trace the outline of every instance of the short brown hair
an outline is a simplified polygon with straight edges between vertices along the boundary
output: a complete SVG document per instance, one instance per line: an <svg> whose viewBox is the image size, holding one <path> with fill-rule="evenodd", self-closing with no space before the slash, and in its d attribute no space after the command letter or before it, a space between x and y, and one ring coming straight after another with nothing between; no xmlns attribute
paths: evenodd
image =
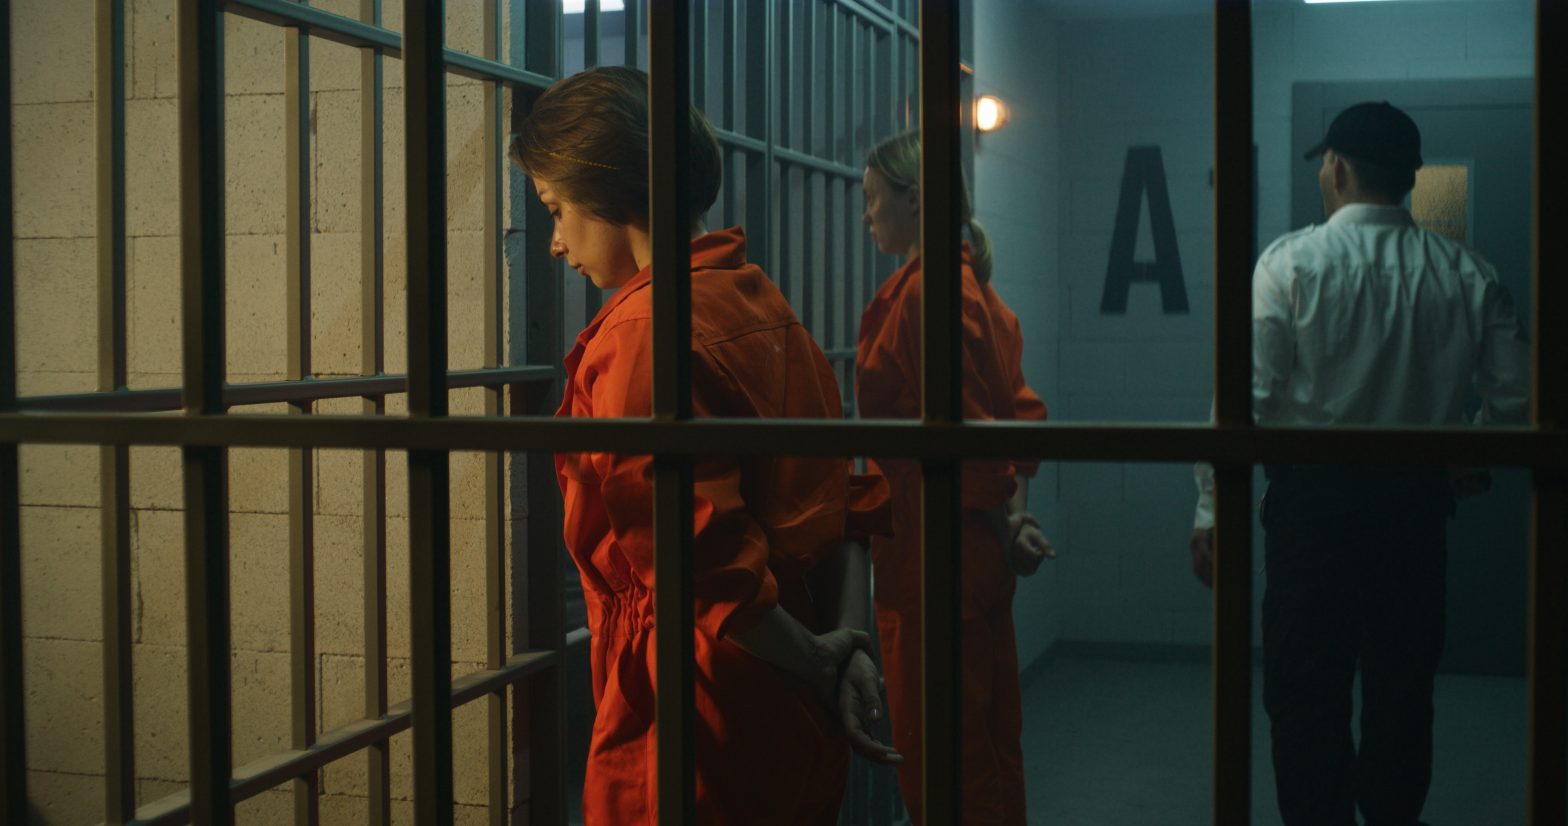
<svg viewBox="0 0 1568 826"><path fill-rule="evenodd" d="M510 145L509 156L534 178L549 182L566 200L611 223L624 225L648 218L648 77L643 71L628 67L596 67L556 82L538 98ZM706 212L716 199L722 180L720 149L706 118L694 106L691 110L690 150L692 163L686 179L692 195L693 221Z"/></svg>

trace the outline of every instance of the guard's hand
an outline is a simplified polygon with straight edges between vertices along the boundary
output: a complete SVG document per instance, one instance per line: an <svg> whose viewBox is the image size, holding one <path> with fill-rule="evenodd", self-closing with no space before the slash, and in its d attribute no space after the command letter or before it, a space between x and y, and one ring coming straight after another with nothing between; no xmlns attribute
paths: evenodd
<svg viewBox="0 0 1568 826"><path fill-rule="evenodd" d="M900 765L904 759L895 749L876 740L871 734L875 725L883 718L880 697L880 675L871 657L865 650L857 648L851 652L849 660L845 664L839 681L837 709L843 726L854 751L869 760L884 765Z"/></svg>
<svg viewBox="0 0 1568 826"><path fill-rule="evenodd" d="M1206 587L1213 588L1214 554L1213 550L1214 542L1214 528L1194 528L1189 544L1192 561L1193 572L1197 579Z"/></svg>

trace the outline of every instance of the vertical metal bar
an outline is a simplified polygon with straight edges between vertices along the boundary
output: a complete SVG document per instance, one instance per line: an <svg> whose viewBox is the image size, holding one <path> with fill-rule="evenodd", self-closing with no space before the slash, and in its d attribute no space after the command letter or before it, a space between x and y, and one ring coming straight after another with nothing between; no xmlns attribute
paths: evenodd
<svg viewBox="0 0 1568 826"><path fill-rule="evenodd" d="M653 336L654 362L653 411L655 419L676 421L691 418L690 367L690 232L691 196L684 180L689 168L690 50L690 8L684 0L651 0L649 24L650 93L649 108L651 229L653 248ZM695 777L692 568L690 553L692 530L692 474L690 458L657 456L654 469L655 602L656 680L661 689L656 700L659 823L687 824L695 817Z"/></svg>
<svg viewBox="0 0 1568 826"><path fill-rule="evenodd" d="M825 37L827 44L825 66L823 73L827 106L824 116L825 148L822 156L836 162L843 162L846 142L841 140L837 130L843 99L840 69L842 54L840 31L842 14L836 7L826 8L827 22L827 32Z"/></svg>
<svg viewBox="0 0 1568 826"><path fill-rule="evenodd" d="M0 815L9 822L24 823L28 816L26 780L26 740L24 710L22 611L18 446L14 443L0 444ZM0 123L0 412L15 412L17 378L14 227L13 158L12 150L10 0L0 0L0 111L6 115Z"/></svg>
<svg viewBox="0 0 1568 826"><path fill-rule="evenodd" d="M763 140L765 148L761 156L748 156L746 186L746 229L754 260L771 263L776 242L772 233L774 146L774 67L775 61L773 32L774 0L752 0L745 5L745 45L743 53L752 57L746 73L746 135Z"/></svg>
<svg viewBox="0 0 1568 826"><path fill-rule="evenodd" d="M503 88L498 82L483 83L484 206L486 213L483 234L483 367L492 368L501 366L504 334L504 295L502 245L502 191L506 170L502 153L502 116ZM507 581L505 550L505 511L504 456L493 450L484 455L487 668L500 669L507 658ZM503 688L487 697L489 768L489 820L492 826L503 826L510 822L509 803L507 702L508 690ZM501 0L492 0L484 5L483 56L496 61L501 53ZM484 415L497 417L504 412L502 388L493 386L484 389ZM597 7L597 0L590 0L589 6Z"/></svg>
<svg viewBox="0 0 1568 826"><path fill-rule="evenodd" d="M408 404L411 418L432 419L447 416L447 277L444 28L444 4L404 0L404 36L407 227ZM451 824L453 816L451 666L449 479L450 457L445 451L413 450L409 452L412 712L416 819L423 824Z"/></svg>
<svg viewBox="0 0 1568 826"><path fill-rule="evenodd" d="M818 155L816 105L819 100L820 61L817 52L819 2L813 1L800 5L802 18L801 23L800 39L797 45L799 60L796 65L800 72L798 80L803 88L799 97L801 112L800 118L801 138L798 148L808 155Z"/></svg>
<svg viewBox="0 0 1568 826"><path fill-rule="evenodd" d="M689 60L691 64L689 72L692 84L692 105L705 111L707 99L708 17L709 10L707 0L687 0L689 20L692 31Z"/></svg>
<svg viewBox="0 0 1568 826"><path fill-rule="evenodd" d="M745 44L745 32L740 22L740 0L723 0L725 26L721 46L721 92L724 102L723 128L732 131L741 131L742 127L739 114L743 91L746 87L735 82L740 70L738 55L744 52ZM732 208L730 214L735 223L740 223ZM752 67L748 67L748 76Z"/></svg>
<svg viewBox="0 0 1568 826"><path fill-rule="evenodd" d="M961 300L959 223L953 211L961 199L959 123L959 20L955 4L925 1L920 12L921 175L920 179L923 292L922 321L923 418L927 424L952 424L962 422L962 410L958 329ZM927 824L958 824L960 816L961 734L959 727L960 638L958 545L961 525L957 461L923 462L922 576L924 761L923 796Z"/></svg>
<svg viewBox="0 0 1568 826"><path fill-rule="evenodd" d="M1228 427L1251 427L1251 279L1254 224L1251 14L1247 0L1216 0L1214 8L1215 246L1215 405L1217 425ZM1250 815L1251 717L1251 468L1243 463L1216 466L1216 564L1213 603L1213 824L1246 824Z"/></svg>
<svg viewBox="0 0 1568 826"><path fill-rule="evenodd" d="M794 131L798 121L793 112L794 100L795 53L794 36L798 3L785 1L779 13L778 45L775 52L778 62L775 98L778 106L775 122L777 126L777 145L789 148L794 148Z"/></svg>
<svg viewBox="0 0 1568 826"><path fill-rule="evenodd" d="M583 13L583 44L584 64L585 68L591 68L600 64L600 28L601 0L586 0Z"/></svg>
<svg viewBox="0 0 1568 826"><path fill-rule="evenodd" d="M723 103L722 127L728 131L744 133L740 112L745 100L743 95L748 85L739 82L741 66L738 56L744 49L745 30L740 23L740 8L738 0L717 0L721 3L722 19L719 46L720 73L719 96ZM724 225L745 225L746 221L740 210L746 191L745 183L753 152L746 149L725 149L723 192Z"/></svg>
<svg viewBox="0 0 1568 826"><path fill-rule="evenodd" d="M601 0L586 0L584 12L584 67L593 67L601 63L600 36ZM602 292L588 279L583 278L585 325L597 314L602 302ZM635 39L630 28L624 29L626 64L634 66L636 62L635 49ZM632 6L636 0L627 0L623 7L623 27L630 27L633 19Z"/></svg>
<svg viewBox="0 0 1568 826"><path fill-rule="evenodd" d="M187 416L222 415L225 362L225 231L223 122L223 17L219 0L181 0L178 10L184 405ZM184 448L184 477L191 796L192 821L205 824L232 823L233 811L229 788L232 760L227 465L226 448L205 446Z"/></svg>
<svg viewBox="0 0 1568 826"><path fill-rule="evenodd" d="M96 16L95 100L97 141L98 331L98 391L110 392L126 385L126 307L125 56L125 0L99 0ZM101 524L105 787L104 818L108 826L119 826L134 818L135 798L134 721L132 669L129 471L129 451L127 446L107 445L100 447L100 492Z"/></svg>
<svg viewBox="0 0 1568 826"><path fill-rule="evenodd" d="M361 50L361 372L368 376L384 373L384 65L379 50ZM374 719L385 716L388 705L387 674L387 596L385 498L386 482L386 451L378 449L364 452L362 471L362 536L364 583L365 718ZM369 826L391 826L389 742L382 740L367 747L367 811ZM382 0L360 0L359 19L378 26L382 23ZM385 414L384 396L362 398L362 412L367 415Z"/></svg>
<svg viewBox="0 0 1568 826"><path fill-rule="evenodd" d="M1529 765L1527 822L1533 826L1568 822L1568 795L1562 781L1568 770L1568 668L1568 557L1568 471L1561 467L1534 469L1530 558ZM1556 273L1568 259L1568 243L1558 229L1568 214L1561 201L1568 188L1568 164L1547 148L1568 131L1568 119L1559 92L1568 78L1568 59L1559 45L1568 33L1568 9L1560 2L1541 0L1536 4L1536 89L1534 205L1533 330L1536 342L1533 376L1533 423L1538 430L1560 432L1568 428L1568 337L1559 321L1568 310L1568 291Z"/></svg>
<svg viewBox="0 0 1568 826"><path fill-rule="evenodd" d="M642 5L645 0L625 0L624 5L623 18L624 28L623 33L624 55L624 64L633 67L639 66L640 60L641 36L641 21Z"/></svg>
<svg viewBox="0 0 1568 826"><path fill-rule="evenodd" d="M820 218L808 219L801 220L802 238L799 258L796 264L801 294L797 313L809 331L820 338L822 331L816 305L816 274L822 271L815 266L823 233L819 230ZM802 170L804 186L801 193L802 208L800 215L819 216L817 195L822 189L823 175L811 168L805 166ZM807 99L815 100L814 94Z"/></svg>
<svg viewBox="0 0 1568 826"><path fill-rule="evenodd" d="M297 382L312 375L311 334L311 209L309 36L299 28L286 28L283 33L285 44L285 125L287 289L286 304L288 365L286 377ZM314 548L313 449L291 448L289 452L291 742L293 749L305 750L315 743L317 725L315 697L316 669ZM295 824L311 826L319 821L319 773L312 772L293 781ZM310 402L290 403L289 415L308 415L313 408Z"/></svg>
<svg viewBox="0 0 1568 826"><path fill-rule="evenodd" d="M526 546L525 553L526 646L530 649L558 651L556 666L529 679L525 700L516 705L518 736L525 750L518 762L526 767L526 793L527 823L550 824L566 823L567 811L565 729L566 717L564 654L565 633L564 576L561 502L552 454L537 451L525 455ZM557 381L548 386L527 384L513 407L529 415L553 414L559 398L559 369L564 341L563 288L559 262L549 253L554 220L538 199L530 180L524 178L525 274L524 284L524 357L528 363L557 366ZM559 4L535 2L525 6L526 24L524 63L530 71L551 77L561 72ZM591 298L596 301L599 293L589 284ZM514 118L523 114L514 101Z"/></svg>

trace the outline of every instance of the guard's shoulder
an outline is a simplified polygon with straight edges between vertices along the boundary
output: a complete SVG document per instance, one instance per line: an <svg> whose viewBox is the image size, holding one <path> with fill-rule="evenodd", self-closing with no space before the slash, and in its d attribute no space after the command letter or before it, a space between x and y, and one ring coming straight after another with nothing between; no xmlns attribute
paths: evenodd
<svg viewBox="0 0 1568 826"><path fill-rule="evenodd" d="M1306 244L1310 244L1315 240L1315 236L1319 236L1323 229L1323 225L1314 224L1288 232L1278 237L1263 250L1260 257L1265 257L1287 253Z"/></svg>

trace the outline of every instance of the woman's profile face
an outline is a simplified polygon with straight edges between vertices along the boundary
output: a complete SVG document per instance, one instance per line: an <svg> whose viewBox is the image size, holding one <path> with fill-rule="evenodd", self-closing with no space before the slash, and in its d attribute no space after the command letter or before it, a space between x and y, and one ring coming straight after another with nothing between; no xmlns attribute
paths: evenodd
<svg viewBox="0 0 1568 826"><path fill-rule="evenodd" d="M884 253L902 256L911 254L919 240L919 217L918 194L914 187L898 188L876 169L868 167L863 176L863 189L865 204L863 219L875 244Z"/></svg>
<svg viewBox="0 0 1568 826"><path fill-rule="evenodd" d="M609 290L617 289L635 276L640 269L635 258L629 227L608 222L558 195L550 182L534 179L535 187L541 202L553 218L550 252L554 257L563 259L580 274L588 278L600 289Z"/></svg>

